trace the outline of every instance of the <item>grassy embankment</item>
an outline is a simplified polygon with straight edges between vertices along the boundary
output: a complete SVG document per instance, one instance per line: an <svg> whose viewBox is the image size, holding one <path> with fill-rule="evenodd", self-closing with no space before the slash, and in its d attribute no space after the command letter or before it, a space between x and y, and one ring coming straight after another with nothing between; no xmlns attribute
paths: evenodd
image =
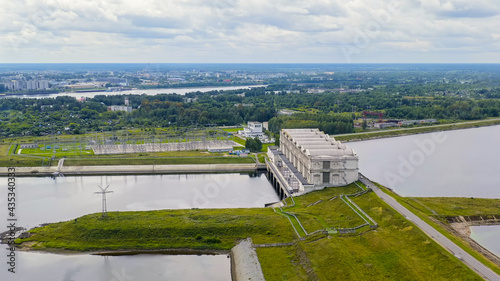
<svg viewBox="0 0 500 281"><path fill-rule="evenodd" d="M358 141L370 139L383 138L414 134L427 133L439 131L454 130L470 128L487 126L496 125L500 124L500 118L492 118L478 121L456 123L441 125L433 125L410 128L400 129L389 128L381 130L364 132L365 133L359 133L349 134L334 136L336 140L343 141Z"/></svg>
<svg viewBox="0 0 500 281"><path fill-rule="evenodd" d="M380 185L378 185L382 190L396 199L400 203L459 246L474 257L500 275L500 265L494 263L481 254L476 251L471 244L458 235L455 234L450 227L447 219L451 217L464 216L490 218L493 216L500 217L500 199L463 198L444 198L440 197L430 198L424 198L402 197L388 189Z"/></svg>
<svg viewBox="0 0 500 281"><path fill-rule="evenodd" d="M370 231L368 227L359 230L365 234L346 235L317 233L299 241L287 218L272 209L216 209L170 210L139 212L112 212L107 219L100 219L100 214L87 215L75 221L56 223L34 230L34 235L23 241L29 241L32 247L37 249L60 248L84 251L114 249L154 249L177 248L204 249L230 249L239 238L252 237L255 244L290 242L295 242L293 246L257 248L257 253L267 280L482 280L478 276L382 201L374 193L370 192L352 200L380 224L378 229ZM319 229L352 227L364 222L338 196L342 194L350 194L360 191L356 185L346 187L330 188L295 198L295 206L283 207L284 211L295 214L309 233Z"/></svg>

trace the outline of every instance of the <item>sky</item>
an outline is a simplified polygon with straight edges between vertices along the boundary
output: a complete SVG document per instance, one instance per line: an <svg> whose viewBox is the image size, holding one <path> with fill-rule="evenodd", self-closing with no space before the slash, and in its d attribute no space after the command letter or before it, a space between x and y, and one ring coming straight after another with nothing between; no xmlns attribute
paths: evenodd
<svg viewBox="0 0 500 281"><path fill-rule="evenodd" d="M404 0L396 1L372 0L160 0L0 0L0 63L365 63L500 63L500 3L496 0Z"/></svg>

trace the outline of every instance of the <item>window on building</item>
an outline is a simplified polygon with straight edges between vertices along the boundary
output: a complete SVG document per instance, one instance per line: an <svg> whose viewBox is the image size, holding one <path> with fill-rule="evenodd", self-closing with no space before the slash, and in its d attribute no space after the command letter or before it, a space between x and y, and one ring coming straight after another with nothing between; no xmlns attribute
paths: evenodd
<svg viewBox="0 0 500 281"><path fill-rule="evenodd" d="M330 172L323 172L323 183L329 183L330 177Z"/></svg>
<svg viewBox="0 0 500 281"><path fill-rule="evenodd" d="M330 162L328 161L324 161L323 164L323 169L330 169Z"/></svg>

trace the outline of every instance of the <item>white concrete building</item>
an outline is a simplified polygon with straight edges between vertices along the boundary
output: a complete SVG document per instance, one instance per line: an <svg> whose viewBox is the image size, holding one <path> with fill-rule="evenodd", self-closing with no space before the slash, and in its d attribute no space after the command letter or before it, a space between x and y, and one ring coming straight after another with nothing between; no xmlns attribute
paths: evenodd
<svg viewBox="0 0 500 281"><path fill-rule="evenodd" d="M249 138L261 137L264 136L262 123L258 122L248 122L248 126L242 130L241 130L237 133L244 137Z"/></svg>
<svg viewBox="0 0 500 281"><path fill-rule="evenodd" d="M108 111L119 111L132 112L132 107L128 106L127 106L112 105L107 107Z"/></svg>
<svg viewBox="0 0 500 281"><path fill-rule="evenodd" d="M269 150L268 155L271 163L278 169L282 170L286 166L293 166L287 168L300 184L293 189L300 194L330 186L343 186L349 184L358 180L358 157L352 149L317 129L282 129L280 135L280 146L278 150Z"/></svg>

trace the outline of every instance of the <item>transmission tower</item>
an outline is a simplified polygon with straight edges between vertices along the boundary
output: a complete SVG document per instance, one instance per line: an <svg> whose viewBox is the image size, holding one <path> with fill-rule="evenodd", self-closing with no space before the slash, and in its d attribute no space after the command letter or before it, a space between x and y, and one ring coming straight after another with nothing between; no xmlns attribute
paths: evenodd
<svg viewBox="0 0 500 281"><path fill-rule="evenodd" d="M102 218L107 217L107 212L106 197L106 193L111 193L114 191L107 191L107 187L108 189L109 185L106 186L106 188L102 188L99 184L98 186L101 190L100 192L96 192L93 194L102 194Z"/></svg>

